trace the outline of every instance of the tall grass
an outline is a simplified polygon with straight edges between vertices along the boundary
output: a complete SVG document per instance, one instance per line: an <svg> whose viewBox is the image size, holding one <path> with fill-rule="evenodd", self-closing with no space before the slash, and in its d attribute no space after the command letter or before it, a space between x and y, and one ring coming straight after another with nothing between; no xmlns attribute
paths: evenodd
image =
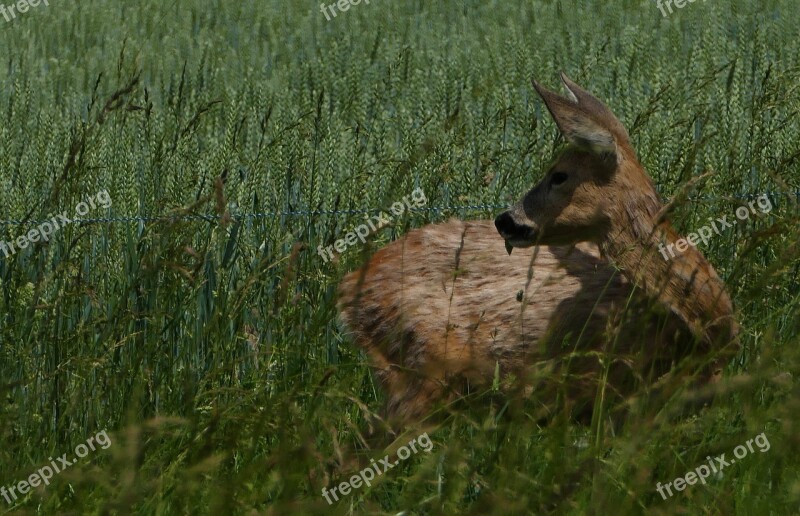
<svg viewBox="0 0 800 516"><path fill-rule="evenodd" d="M104 428L114 441L10 506L0 497L0 513L314 513L652 513L795 514L800 506L797 334L800 309L797 206L799 146L800 25L793 1L696 2L665 19L650 1L370 2L327 21L315 4L276 1L144 2L121 5L93 0L37 8L2 26L0 82L0 220L0 240L14 240L42 220L105 188L114 206L86 217L131 220L76 223L0 262L0 486L11 486ZM415 212L327 265L316 253L364 220L361 211L382 208L422 186L432 207L507 204L537 181L552 152L557 132L529 84L531 76L553 87L562 69L609 104L629 129L641 160L667 199L693 177L713 172L674 213L676 226L688 233L712 217L731 216L743 195L770 191L775 208L768 216L745 221L701 249L728 283L743 323L743 350L729 368L730 388L711 409L671 421L632 414L621 432L595 435L565 420L540 428L519 413L509 419L494 407L449 415L436 432L432 454L419 454L330 508L320 492L337 479L329 466L354 446L381 397L366 363L335 322L335 283L361 262L366 254L414 227L453 216L487 219L497 211L453 208ZM765 431L772 449L749 456L711 480L663 501L654 488Z"/></svg>

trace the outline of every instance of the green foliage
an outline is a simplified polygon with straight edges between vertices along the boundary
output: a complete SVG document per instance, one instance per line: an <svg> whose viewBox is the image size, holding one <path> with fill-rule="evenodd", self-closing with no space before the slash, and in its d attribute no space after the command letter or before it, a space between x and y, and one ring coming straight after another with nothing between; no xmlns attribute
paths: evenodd
<svg viewBox="0 0 800 516"><path fill-rule="evenodd" d="M590 513L795 514L800 507L798 387L800 298L796 196L776 194L772 213L740 223L702 249L728 284L740 312L744 348L727 373L733 380L718 404L690 417L665 419L633 413L621 429L595 432L562 420L541 428L530 421L524 407L509 414L493 404L447 415L434 433L434 451L417 455L329 508L320 490L339 479L328 466L356 446L381 397L365 360L336 323L335 286L364 256L412 227L454 216L489 219L497 209L449 209L415 212L327 264L316 254L317 245L330 245L364 220L359 210L384 208L422 186L432 207L506 204L537 182L556 142L556 129L529 84L532 76L554 89L560 69L607 101L629 129L640 159L667 198L693 177L712 172L672 217L680 231L693 231L711 217L732 216L742 194L800 191L799 20L791 0L694 2L664 19L652 1L549 0L438 2L372 0L327 21L314 3L276 1L52 2L7 22L1 18L0 117L0 218L25 223L0 225L0 240L11 242L44 220L107 188L114 205L85 217L168 217L164 219L75 223L7 258L0 254L0 486L11 486L105 428L114 444L90 455L20 500L15 510L33 513L372 513L447 514ZM765 431L772 449L755 453L710 480L663 501L654 488Z"/></svg>

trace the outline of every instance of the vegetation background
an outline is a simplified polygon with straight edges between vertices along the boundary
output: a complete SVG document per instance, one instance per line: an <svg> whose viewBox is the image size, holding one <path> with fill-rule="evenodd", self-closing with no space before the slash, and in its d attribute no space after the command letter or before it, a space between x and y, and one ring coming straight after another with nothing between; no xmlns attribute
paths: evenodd
<svg viewBox="0 0 800 516"><path fill-rule="evenodd" d="M11 241L44 220L107 188L114 206L91 212L81 221L9 257L0 257L0 487L13 485L105 428L113 441L11 505L0 499L0 514L314 514L318 513L425 514L796 514L800 509L799 260L800 22L794 0L692 2L665 19L651 0L371 1L326 21L316 2L195 0L120 2L86 0L42 5L0 25L0 240ZM336 323L336 282L371 252L415 226L452 217L491 218L538 180L556 142L556 129L529 83L533 76L555 90L560 69L608 103L629 129L640 159L668 200L694 177L711 172L676 210L673 221L685 234L764 192L771 192L773 212L739 223L702 249L729 286L743 325L743 350L727 370L726 391L712 408L680 419L631 414L619 433L558 421L539 427L522 413L509 420L497 406L446 415L430 454L418 454L330 507L320 493L337 479L329 466L359 444L367 415L380 407L380 395L365 360ZM327 264L315 252L417 187L425 189L430 209L417 211ZM663 500L654 488L762 433L772 448L749 455L709 481Z"/></svg>

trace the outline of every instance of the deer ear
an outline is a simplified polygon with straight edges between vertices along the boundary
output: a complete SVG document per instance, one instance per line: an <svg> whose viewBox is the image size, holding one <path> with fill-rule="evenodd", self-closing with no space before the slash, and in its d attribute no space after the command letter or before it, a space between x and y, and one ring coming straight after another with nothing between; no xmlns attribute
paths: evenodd
<svg viewBox="0 0 800 516"><path fill-rule="evenodd" d="M592 114L595 118L602 121L603 125L612 129L613 134L628 140L629 138L627 131L620 121L606 105L589 92L582 88L574 82L562 71L560 75L563 84L570 98L585 111Z"/></svg>
<svg viewBox="0 0 800 516"><path fill-rule="evenodd" d="M544 102L562 134L567 141L577 146L589 149L598 154L617 154L617 145L612 131L604 126L600 121L581 105L581 95L584 90L574 91L565 80L569 96L568 99L546 89L534 80L532 84Z"/></svg>

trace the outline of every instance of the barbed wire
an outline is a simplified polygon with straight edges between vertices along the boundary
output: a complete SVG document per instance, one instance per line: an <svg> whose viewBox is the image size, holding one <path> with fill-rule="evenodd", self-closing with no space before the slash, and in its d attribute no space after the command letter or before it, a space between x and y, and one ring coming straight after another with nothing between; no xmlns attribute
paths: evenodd
<svg viewBox="0 0 800 516"><path fill-rule="evenodd" d="M196 220L200 221L213 222L223 219L224 215L214 214L182 214L178 215L102 217L79 219L70 219L71 223L90 224L102 224L138 222L171 222ZM367 209L333 210L302 210L231 214L228 216L235 220L247 220L282 217L310 217L332 215L354 215L384 212L386 208L369 208ZM737 194L726 196L696 196L688 198L689 202L703 201L708 202L754 199L766 195L770 197L795 197L800 203L800 191L794 192L773 192ZM480 211L506 209L510 205L502 204L479 204L475 205L462 205L431 207L419 207L409 208L411 212ZM31 225L39 225L50 220L27 221L10 219L0 221L0 226Z"/></svg>

